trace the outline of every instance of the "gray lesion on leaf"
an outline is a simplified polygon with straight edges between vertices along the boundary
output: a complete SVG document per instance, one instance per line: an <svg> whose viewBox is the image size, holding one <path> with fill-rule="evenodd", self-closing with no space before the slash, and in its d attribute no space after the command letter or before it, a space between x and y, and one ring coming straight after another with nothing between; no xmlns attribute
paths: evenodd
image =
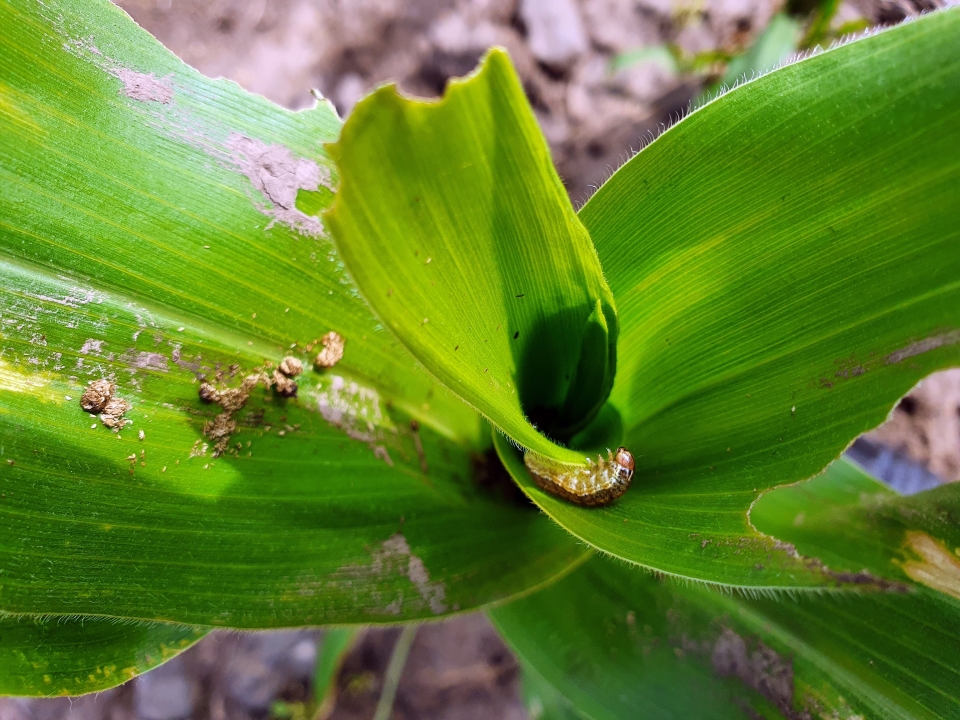
<svg viewBox="0 0 960 720"><path fill-rule="evenodd" d="M64 49L98 67L121 81L120 94L137 101L166 106L153 112L150 124L171 137L211 156L223 167L241 171L264 200L254 200L255 207L274 222L280 222L302 235L318 238L324 236L324 228L319 218L305 214L296 207L297 194L300 189L315 191L322 185L333 190L330 170L309 159L296 156L286 145L269 144L240 132L233 131L223 141L224 129L206 127L204 122L175 105L174 74L161 77L128 68L99 50L92 37L82 38L71 37L61 26L60 31L66 38Z"/></svg>
<svg viewBox="0 0 960 720"><path fill-rule="evenodd" d="M789 557L800 562L808 569L819 574L832 581L839 586L852 586L863 589L902 593L909 592L909 586L903 583L878 576L865 569L857 571L839 571L831 569L819 558L805 556L799 553L793 544L774 539L774 550L784 553Z"/></svg>
<svg viewBox="0 0 960 720"><path fill-rule="evenodd" d="M754 690L771 702L790 720L808 720L812 716L805 710L798 711L794 709L793 702L795 687L792 659L784 657L759 640L750 648L747 640L729 628L725 628L714 643L711 658L712 669L719 677L735 677L748 687Z"/></svg>
<svg viewBox="0 0 960 720"><path fill-rule="evenodd" d="M126 68L118 67L108 70L124 84L120 91L129 98L143 102L156 102L164 104L169 104L173 98L174 92L172 81L172 74L158 79L153 73L142 73Z"/></svg>
<svg viewBox="0 0 960 720"><path fill-rule="evenodd" d="M334 573L333 584L337 586L356 586L358 594L368 592L375 606L373 614L398 616L405 611L416 612L428 608L435 616L449 611L445 601L446 591L444 583L431 581L429 573L422 559L413 553L405 537L400 533L396 533L383 542L371 552L370 563L345 565ZM411 597L401 588L384 593L375 587L384 581L394 581L397 577L406 578L413 586L417 596Z"/></svg>
<svg viewBox="0 0 960 720"><path fill-rule="evenodd" d="M102 350L103 343L104 341L91 338L86 340L79 350L79 354L99 354Z"/></svg>
<svg viewBox="0 0 960 720"><path fill-rule="evenodd" d="M311 160L296 156L284 145L269 145L257 139L238 133L232 133L226 143L232 163L241 170L251 183L269 203L255 203L259 211L304 235L318 237L323 236L323 226L318 218L306 214L296 208L297 193L301 189L314 191L322 184L329 185L329 171Z"/></svg>
<svg viewBox="0 0 960 720"><path fill-rule="evenodd" d="M143 73L126 67L101 51L94 42L94 38L90 36L85 38L67 37L63 47L68 52L76 56L89 61L111 74L122 83L118 93L139 102L154 102L168 105L174 97L173 74L158 78L152 73ZM61 27L60 32L67 36L65 29Z"/></svg>
<svg viewBox="0 0 960 720"><path fill-rule="evenodd" d="M382 410L379 395L374 389L361 386L338 375L328 375L310 393L316 404L316 408L327 422L345 433L351 438L367 444L373 451L375 456L392 466L393 461L386 447L387 438L383 430L392 431L396 429Z"/></svg>
<svg viewBox="0 0 960 720"><path fill-rule="evenodd" d="M119 358L120 360L130 367L136 369L153 370L155 371L168 372L169 368L169 362L167 357L161 353L140 351L131 348Z"/></svg>
<svg viewBox="0 0 960 720"><path fill-rule="evenodd" d="M905 347L888 354L884 359L885 364L895 364L901 362L906 359L920 355L942 347L960 343L960 330L955 330L941 334L929 337L912 343Z"/></svg>

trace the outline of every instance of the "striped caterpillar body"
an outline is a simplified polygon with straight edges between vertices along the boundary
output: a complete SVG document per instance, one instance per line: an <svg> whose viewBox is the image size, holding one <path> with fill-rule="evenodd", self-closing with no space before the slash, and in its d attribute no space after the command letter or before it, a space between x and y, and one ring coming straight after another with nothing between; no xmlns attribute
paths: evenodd
<svg viewBox="0 0 960 720"><path fill-rule="evenodd" d="M524 460L526 467L537 484L547 492L579 505L590 507L606 505L624 494L632 481L635 465L632 454L621 446L615 453L608 451L606 459L601 456L584 466L565 465L532 452L526 453Z"/></svg>

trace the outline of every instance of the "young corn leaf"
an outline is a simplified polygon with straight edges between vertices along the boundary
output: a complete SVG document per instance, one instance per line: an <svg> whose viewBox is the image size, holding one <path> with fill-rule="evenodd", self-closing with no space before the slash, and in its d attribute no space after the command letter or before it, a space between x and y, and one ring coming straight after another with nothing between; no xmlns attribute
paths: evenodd
<svg viewBox="0 0 960 720"><path fill-rule="evenodd" d="M623 441L637 460L632 489L613 506L600 510L577 507L541 492L524 471L514 473L528 494L568 531L609 554L668 573L733 585L764 587L833 583L778 554L776 544L750 526L748 508L763 490L818 474L856 436L881 422L899 397L924 376L960 360L960 146L960 8L939 12L802 60L731 91L677 124L616 172L579 213L595 243L619 309L618 375L609 401L622 418Z"/></svg>
<svg viewBox="0 0 960 720"><path fill-rule="evenodd" d="M0 328L0 611L28 614L82 614L252 628L308 624L392 621L455 612L524 592L558 575L588 552L537 512L504 502L476 482L488 431L477 415L427 377L410 354L383 332L350 283L321 222L295 206L298 189L311 193L301 207L328 205L337 175L320 144L337 136L339 121L327 104L299 113L286 112L228 82L207 80L172 56L114 5L103 3L19 2L0 4L0 138ZM127 411L90 416L80 405L89 381L109 379ZM305 364L296 398L265 388L285 354ZM333 329L347 341L342 360L329 370L310 369L323 335ZM199 379L216 387L201 400Z"/></svg>
<svg viewBox="0 0 960 720"><path fill-rule="evenodd" d="M813 717L930 718L949 716L960 697L960 672L955 659L960 618L960 562L950 549L956 545L956 491L946 501L938 491L902 499L846 462L840 461L820 477L797 486L775 490L761 498L766 530L774 528L802 551L819 553L815 561L835 572L853 571L858 589L788 596L729 595L701 585L658 579L598 556L547 589L489 613L525 664L589 718L634 718L637 707L648 708L650 716L720 718L749 716L794 718ZM940 531L937 537L898 547L899 580L878 583L877 569L890 569L888 546L892 518L917 520ZM846 511L823 509L831 500Z"/></svg>
<svg viewBox="0 0 960 720"><path fill-rule="evenodd" d="M559 447L548 438L567 439L591 420L608 396L616 366L617 317L591 241L573 210L550 158L549 151L506 53L492 49L473 76L450 84L442 100L427 102L402 98L393 86L382 87L357 105L344 127L340 140L329 148L342 173L335 206L324 215L351 274L375 312L429 371L520 445L558 460L583 463L583 454Z"/></svg>
<svg viewBox="0 0 960 720"><path fill-rule="evenodd" d="M312 682L313 688L313 702L316 709L312 716L317 719L326 718L332 713L336 700L337 681L345 659L357 641L362 631L359 627L343 627L331 628L325 631L321 640Z"/></svg>
<svg viewBox="0 0 960 720"><path fill-rule="evenodd" d="M179 625L119 622L115 619L50 617L42 619L33 617L8 615L0 618L0 695L35 696L53 696L76 695L103 690L120 684L164 662L190 646L206 634L206 630Z"/></svg>

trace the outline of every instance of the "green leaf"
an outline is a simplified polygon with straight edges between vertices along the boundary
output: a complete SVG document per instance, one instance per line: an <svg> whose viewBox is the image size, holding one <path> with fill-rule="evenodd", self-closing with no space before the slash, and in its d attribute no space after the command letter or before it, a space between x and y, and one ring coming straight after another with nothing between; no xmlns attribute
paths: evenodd
<svg viewBox="0 0 960 720"><path fill-rule="evenodd" d="M960 360L960 57L955 50L960 31L960 9L949 9L800 61L733 90L673 127L623 167L596 193L579 214L595 243L619 309L618 375L609 401L621 415L624 442L637 460L632 489L613 506L597 510L577 507L542 493L523 471L514 474L537 504L569 531L606 553L664 572L726 584L757 587L796 587L835 582L790 558L749 524L748 507L764 489L815 475L856 436L880 423L898 398L924 376Z"/></svg>
<svg viewBox="0 0 960 720"><path fill-rule="evenodd" d="M522 695L530 720L589 720L588 716L581 714L558 690L539 674L534 666L521 662L521 685Z"/></svg>
<svg viewBox="0 0 960 720"><path fill-rule="evenodd" d="M598 720L636 718L640 707L649 718L895 718L934 718L951 716L960 698L960 667L956 662L960 605L924 588L910 593L882 592L749 598L651 576L635 568L597 556L560 581L531 596L487 612L527 668L532 668L555 694L563 695L583 716Z"/></svg>
<svg viewBox="0 0 960 720"><path fill-rule="evenodd" d="M550 159L548 148L506 53L492 49L475 75L450 84L442 100L426 102L402 98L393 86L382 87L355 107L336 145L329 146L342 177L334 208L324 215L353 278L376 313L430 372L520 445L563 462L583 463L583 455L555 445L545 435L564 440L586 425L607 398L616 365L617 321L612 299L586 231L578 221Z"/></svg>
<svg viewBox="0 0 960 720"><path fill-rule="evenodd" d="M359 627L343 627L341 628L331 628L325 631L321 641L313 678L314 702L317 708L313 716L317 718L327 718L333 710L336 700L337 679L346 657L353 647L361 632Z"/></svg>
<svg viewBox="0 0 960 720"><path fill-rule="evenodd" d="M98 618L74 618L52 617L42 619L19 616L2 616L0 620L0 695L47 696L78 695L107 689L120 684L166 661L192 645L206 634L206 630L187 626L166 624L128 623Z"/></svg>
<svg viewBox="0 0 960 720"><path fill-rule="evenodd" d="M720 82L724 86L731 86L742 78L769 71L781 63L785 62L797 52L801 31L800 22L785 13L778 13L773 17L765 30L747 51L731 60Z"/></svg>
<svg viewBox="0 0 960 720"><path fill-rule="evenodd" d="M825 473L809 480L766 493L758 499L751 512L751 519L759 531L780 539L782 548L833 575L844 574L860 586L888 585L893 587L917 583L960 600L960 561L953 549L960 547L960 486L949 484L908 497L902 497L866 474L854 463L841 459L831 465Z"/></svg>
<svg viewBox="0 0 960 720"><path fill-rule="evenodd" d="M318 208L337 177L320 143L336 136L339 122L327 105L292 114L225 81L207 80L181 63L108 2L0 4L0 136L0 179L0 431L0 610L26 614L86 614L252 628L311 624L396 621L463 610L528 591L577 563L587 551L532 508L509 503L479 481L489 477L487 426L478 416L427 376L411 355L382 330L350 282L319 220L294 209L298 186ZM289 353L304 362L297 398L285 398L259 381L243 408L231 411L199 398L200 378L236 395L244 379L268 373ZM81 409L80 399L89 381L104 378L130 406L117 433ZM347 340L343 358L332 370L311 370L315 340L333 329Z"/></svg>

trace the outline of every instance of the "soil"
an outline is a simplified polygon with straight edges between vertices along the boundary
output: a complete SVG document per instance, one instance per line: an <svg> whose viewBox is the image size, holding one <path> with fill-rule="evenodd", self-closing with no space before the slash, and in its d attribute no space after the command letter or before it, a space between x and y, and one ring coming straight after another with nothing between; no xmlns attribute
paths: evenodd
<svg viewBox="0 0 960 720"><path fill-rule="evenodd" d="M682 115L703 85L703 77L677 77L652 61L611 72L611 60L625 51L672 41L688 53L717 49L734 52L749 45L783 3L773 0L312 0L122 0L118 3L176 54L207 75L229 77L248 89L294 110L312 104L311 88L332 99L342 116L375 85L394 80L407 93L428 98L440 94L448 78L469 72L489 45L504 45L514 60L572 199L581 204L590 192L658 130ZM164 720L168 718L244 719L283 715L277 699L295 703L307 699L319 632L305 630L264 633L215 633L165 666L114 690L74 700L0 700L0 720L57 719ZM528 717L519 696L517 663L483 615L475 613L420 627L402 677L392 717L458 719ZM869 436L925 464L944 480L960 480L960 369L932 376L901 402L888 423ZM338 700L331 717L341 720L371 718L398 629L369 628L346 659L338 681ZM932 0L846 0L838 13L838 23L865 17L871 24L893 23L934 5ZM162 80L135 78L130 91L162 98ZM791 8L816 5L806 0L790 0Z"/></svg>
<svg viewBox="0 0 960 720"><path fill-rule="evenodd" d="M902 453L925 466L943 480L952 482L960 480L960 369L951 369L927 377L909 394L901 400L887 422L865 437Z"/></svg>

